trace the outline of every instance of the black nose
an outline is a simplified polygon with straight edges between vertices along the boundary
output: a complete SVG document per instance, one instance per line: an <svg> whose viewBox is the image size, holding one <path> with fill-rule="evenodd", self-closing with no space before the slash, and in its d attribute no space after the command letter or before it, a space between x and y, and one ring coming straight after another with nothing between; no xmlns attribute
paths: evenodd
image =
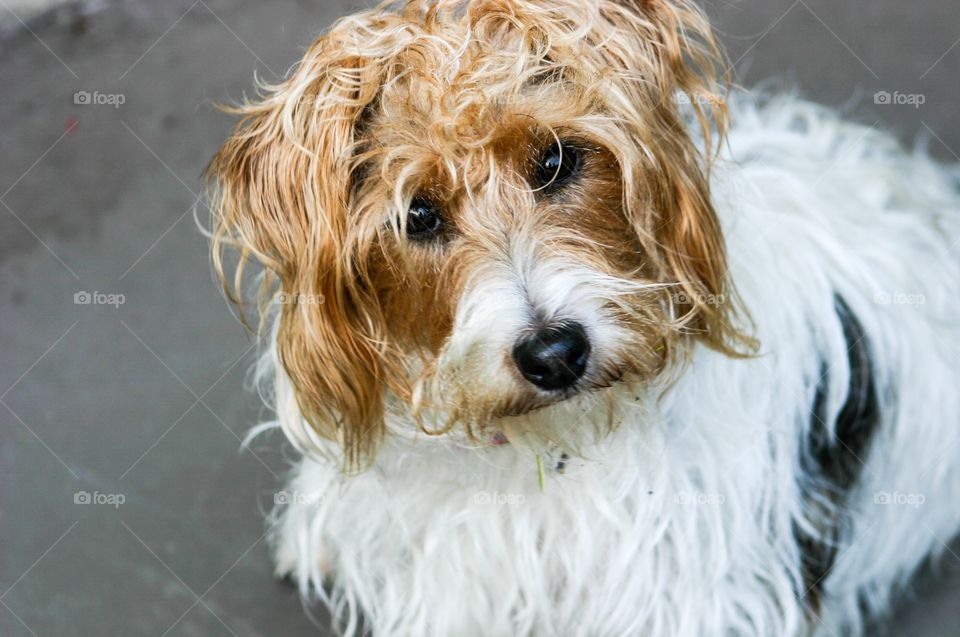
<svg viewBox="0 0 960 637"><path fill-rule="evenodd" d="M519 340L513 350L514 361L524 377L536 386L546 390L559 390L569 388L584 374L590 351L590 345L583 327L576 322L565 322L541 328L537 333Z"/></svg>

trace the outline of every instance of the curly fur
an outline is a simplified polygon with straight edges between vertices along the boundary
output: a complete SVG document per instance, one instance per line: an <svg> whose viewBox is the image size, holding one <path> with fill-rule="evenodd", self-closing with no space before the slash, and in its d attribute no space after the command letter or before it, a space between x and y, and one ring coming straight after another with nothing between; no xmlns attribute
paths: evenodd
<svg viewBox="0 0 960 637"><path fill-rule="evenodd" d="M342 633L388 635L758 635L857 634L889 610L893 596L929 555L938 553L960 525L960 459L950 443L960 416L957 298L960 262L951 250L960 230L958 170L902 149L889 137L789 95L756 100L716 89L718 54L704 16L686 0L445 0L391 3L340 21L311 47L289 79L238 109L244 118L211 165L215 215L214 252L221 275L227 246L262 264L268 274L261 297L266 349L257 370L283 432L305 453L271 522L278 574L294 574L303 594L324 600ZM590 336L594 352L581 385L563 396L535 389L519 377L507 354L518 335L542 317L578 320ZM878 415L862 450L829 440L816 453L840 456L852 467L850 484L837 484L810 447L817 421L832 435L847 402L859 399L851 349L862 345ZM580 145L585 157L578 180L557 196L539 192L529 184L529 159L558 138ZM413 199L427 196L445 212L445 235L428 246L408 240L405 213ZM808 552L829 555L826 571L811 579ZM865 343L850 343L847 312L856 319ZM545 467L545 489L538 488L537 457Z"/></svg>

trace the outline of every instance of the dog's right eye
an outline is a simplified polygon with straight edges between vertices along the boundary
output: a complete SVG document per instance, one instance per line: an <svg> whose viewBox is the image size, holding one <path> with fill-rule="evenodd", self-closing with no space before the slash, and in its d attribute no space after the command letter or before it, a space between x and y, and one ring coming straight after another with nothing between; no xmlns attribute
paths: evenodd
<svg viewBox="0 0 960 637"><path fill-rule="evenodd" d="M410 205L406 221L406 234L409 239L416 241L426 241L440 233L443 228L443 219L437 206L423 197L415 197Z"/></svg>

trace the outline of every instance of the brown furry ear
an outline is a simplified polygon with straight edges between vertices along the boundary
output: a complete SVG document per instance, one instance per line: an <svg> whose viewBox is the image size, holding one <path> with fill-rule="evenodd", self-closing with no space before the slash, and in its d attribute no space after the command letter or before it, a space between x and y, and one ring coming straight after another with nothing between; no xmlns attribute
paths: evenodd
<svg viewBox="0 0 960 637"><path fill-rule="evenodd" d="M261 294L261 311L265 311L265 299L279 292L279 326L275 339L281 364L293 385L302 413L319 435L341 442L348 465L354 466L370 455L383 433L383 359L378 347L377 321L355 267L356 247L350 245L348 207L358 124L366 106L374 100L379 86L378 68L363 57L348 29L335 29L311 47L291 76L280 85L265 87L265 97L230 110L243 116L234 131L210 163L206 173L212 192L214 264L232 299L240 300L244 264L253 259L264 266L267 276ZM241 259L232 277L227 277L223 252L230 247L238 249Z"/></svg>
<svg viewBox="0 0 960 637"><path fill-rule="evenodd" d="M710 193L710 167L726 129L727 113L725 98L727 83L723 54L715 40L707 17L691 0L605 0L600 11L616 35L607 39L600 49L617 71L615 84L624 88L612 92L611 110L621 116L633 146L641 153L621 153L629 210L646 249L654 259L664 281L674 285L668 302L674 309L679 326L713 348L735 356L754 347L753 339L741 332L744 319L728 281L725 245ZM699 142L695 136L698 127L702 136Z"/></svg>

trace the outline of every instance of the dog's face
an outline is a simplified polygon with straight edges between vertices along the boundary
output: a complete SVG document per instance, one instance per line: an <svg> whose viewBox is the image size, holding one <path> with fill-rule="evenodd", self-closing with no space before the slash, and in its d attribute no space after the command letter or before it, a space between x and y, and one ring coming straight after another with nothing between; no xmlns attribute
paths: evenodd
<svg viewBox="0 0 960 637"><path fill-rule="evenodd" d="M684 0L413 0L344 19L311 47L292 76L257 102L241 107L245 118L210 166L215 183L215 255L228 243L264 264L284 294L276 347L305 417L319 433L341 441L351 462L363 459L383 436L385 403L422 417L425 428L446 431L460 422L471 434L506 428L516 434L540 426L534 414L552 406L595 403L598 391L619 381L641 384L660 374L695 340L728 352L738 337L730 316L722 238L710 201L702 160L678 106L681 95L705 128L722 123L720 101L712 98L714 49L704 17ZM539 431L546 440L572 432Z"/></svg>

